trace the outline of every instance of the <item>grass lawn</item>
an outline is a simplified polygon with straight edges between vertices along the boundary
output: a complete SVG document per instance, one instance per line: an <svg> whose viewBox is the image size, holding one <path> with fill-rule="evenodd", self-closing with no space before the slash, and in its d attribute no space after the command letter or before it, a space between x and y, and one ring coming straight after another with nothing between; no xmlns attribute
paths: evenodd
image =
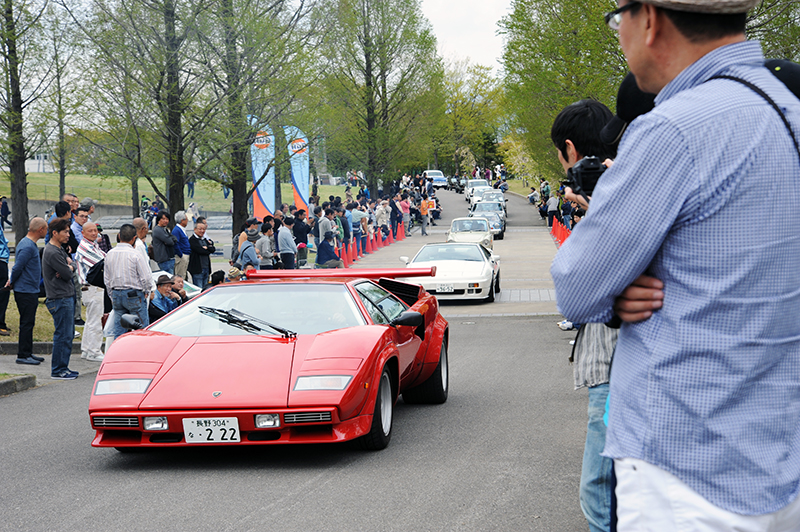
<svg viewBox="0 0 800 532"><path fill-rule="evenodd" d="M42 341L51 342L53 338L54 325L52 317L44 304L43 297L39 302L33 334L33 341L38 342ZM6 323L11 336L4 337L0 337L0 341L7 342L16 343L20 340L18 335L19 327L19 314L12 294L9 302L6 314ZM75 329L82 332L82 327ZM85 314L82 308L82 314Z"/></svg>
<svg viewBox="0 0 800 532"><path fill-rule="evenodd" d="M131 190L130 181L123 177L107 177L76 174L66 176L66 190L77 195L79 199L90 197L104 204L131 205ZM202 210L227 212L230 207L231 197L225 198L220 184L209 181L197 181L194 198L186 198L186 204L192 201L196 202ZM55 202L59 200L59 178L57 173L28 173L28 191L29 199ZM319 186L319 195L326 200L329 195L344 197L345 186ZM139 194L154 200L155 195L149 182L140 177L139 182ZM294 202L291 184L284 183L280 186L283 201L290 204ZM10 181L6 178L0 180L0 195L10 196ZM156 184L163 190L165 179L155 179Z"/></svg>

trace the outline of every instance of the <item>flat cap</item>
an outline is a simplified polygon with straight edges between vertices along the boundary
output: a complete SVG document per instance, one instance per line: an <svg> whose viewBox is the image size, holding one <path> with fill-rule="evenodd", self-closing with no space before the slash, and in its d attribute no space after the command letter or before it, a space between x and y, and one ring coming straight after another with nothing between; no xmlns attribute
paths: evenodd
<svg viewBox="0 0 800 532"><path fill-rule="evenodd" d="M646 0L646 3L659 7L678 11L711 14L733 14L744 13L759 4L762 0Z"/></svg>

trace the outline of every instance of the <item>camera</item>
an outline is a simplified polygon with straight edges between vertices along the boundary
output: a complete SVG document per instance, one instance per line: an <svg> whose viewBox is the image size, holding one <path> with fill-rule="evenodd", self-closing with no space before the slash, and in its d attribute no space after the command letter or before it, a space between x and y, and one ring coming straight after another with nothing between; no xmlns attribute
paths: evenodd
<svg viewBox="0 0 800 532"><path fill-rule="evenodd" d="M571 168L567 171L567 184L572 190L576 194L582 195L588 202L588 198L592 193L600 177L607 168L598 157L592 156L588 156L580 160Z"/></svg>

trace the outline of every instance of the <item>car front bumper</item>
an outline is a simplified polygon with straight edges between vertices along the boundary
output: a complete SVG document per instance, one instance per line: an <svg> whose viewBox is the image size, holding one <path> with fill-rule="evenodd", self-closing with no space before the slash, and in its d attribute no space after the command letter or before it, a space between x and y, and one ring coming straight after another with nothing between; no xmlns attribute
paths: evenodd
<svg viewBox="0 0 800 532"><path fill-rule="evenodd" d="M145 448L250 445L308 443L329 443L351 440L368 433L372 423L372 415L357 416L342 422L338 416L338 409L333 407L296 409L220 410L104 411L90 412L92 428L97 431L92 443L92 447L106 447ZM183 420L189 418L237 418L241 442L187 443L183 429ZM276 428L255 428L255 414L280 414L281 426ZM165 431L144 431L144 417L160 417L167 417L169 429Z"/></svg>
<svg viewBox="0 0 800 532"><path fill-rule="evenodd" d="M452 282L442 279L435 283L425 283L422 285L425 290L431 294L436 296L437 300L459 300L484 299L488 297L491 286L491 279L487 280L457 281ZM439 285L445 285L450 283L453 287L453 292L444 292L439 290ZM478 287L470 287L469 284L478 284Z"/></svg>

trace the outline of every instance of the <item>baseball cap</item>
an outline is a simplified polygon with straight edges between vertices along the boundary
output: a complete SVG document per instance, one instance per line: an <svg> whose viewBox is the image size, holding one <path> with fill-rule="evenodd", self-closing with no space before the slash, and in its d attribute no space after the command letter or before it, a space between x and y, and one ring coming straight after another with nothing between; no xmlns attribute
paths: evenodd
<svg viewBox="0 0 800 532"><path fill-rule="evenodd" d="M99 202L96 201L89 197L87 197L82 200L81 199L80 205L85 207L94 206L98 205Z"/></svg>

